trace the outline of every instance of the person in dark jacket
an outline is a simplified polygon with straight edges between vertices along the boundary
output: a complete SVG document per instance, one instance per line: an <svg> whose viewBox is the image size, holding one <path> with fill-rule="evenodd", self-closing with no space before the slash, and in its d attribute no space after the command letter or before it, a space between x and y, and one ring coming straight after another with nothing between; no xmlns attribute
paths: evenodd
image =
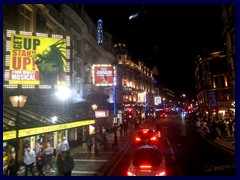
<svg viewBox="0 0 240 180"><path fill-rule="evenodd" d="M14 158L16 158L16 154L14 153L12 153L11 156L11 158L9 162L7 171L9 172L9 176L17 176L18 166L17 168L15 163L16 159Z"/></svg>
<svg viewBox="0 0 240 180"><path fill-rule="evenodd" d="M43 170L45 158L45 154L42 146L41 148L40 146L39 151L36 156L36 163L37 169L39 173L39 176L44 176Z"/></svg>
<svg viewBox="0 0 240 180"><path fill-rule="evenodd" d="M72 172L73 169L75 165L74 162L73 158L70 156L70 151L66 151L66 156L63 161L63 175L66 176L71 176Z"/></svg>
<svg viewBox="0 0 240 180"><path fill-rule="evenodd" d="M60 154L59 152L56 156L55 162L56 172L56 176L62 176L63 174L63 160L61 152Z"/></svg>

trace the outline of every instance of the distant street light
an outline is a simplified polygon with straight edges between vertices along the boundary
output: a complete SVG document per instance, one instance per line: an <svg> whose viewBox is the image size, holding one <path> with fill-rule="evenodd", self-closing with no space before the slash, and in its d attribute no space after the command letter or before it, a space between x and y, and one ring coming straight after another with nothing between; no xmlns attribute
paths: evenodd
<svg viewBox="0 0 240 180"><path fill-rule="evenodd" d="M10 96L9 98L11 102L12 106L17 108L16 121L15 121L16 137L16 141L15 154L16 152L15 161L15 167L17 168L16 171L20 170L19 169L18 159L19 143L19 125L20 109L22 106L23 108L27 100L27 96L21 95L17 95L19 96Z"/></svg>
<svg viewBox="0 0 240 180"><path fill-rule="evenodd" d="M94 137L95 135L94 146L94 148L95 146L94 151L96 155L98 153L97 146L97 135L96 137L97 133L97 124L95 114L95 110L97 110L98 106L95 104L94 104L91 106L93 111L94 111L95 125L95 132Z"/></svg>

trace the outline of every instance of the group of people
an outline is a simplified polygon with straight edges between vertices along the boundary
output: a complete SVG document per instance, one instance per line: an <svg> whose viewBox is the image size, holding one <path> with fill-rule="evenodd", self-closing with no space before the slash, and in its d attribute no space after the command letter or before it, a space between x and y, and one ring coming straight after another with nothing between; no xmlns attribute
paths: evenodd
<svg viewBox="0 0 240 180"><path fill-rule="evenodd" d="M35 148L31 149L29 145L28 146L25 150L24 155L25 175L25 176L29 176L28 175L29 170L33 177L34 176L35 176L33 169L35 166L37 169L39 177L40 176L44 176L48 168L49 165L50 167L50 171L52 171L55 164L55 168L56 176L71 176L71 173L75 165L73 159L70 155L69 146L69 144L66 138L64 136L63 141L60 138L58 141L55 157L54 154L54 150L50 142L47 142L46 147L45 149L38 141L36 144ZM53 159L54 161L54 166L52 163Z"/></svg>

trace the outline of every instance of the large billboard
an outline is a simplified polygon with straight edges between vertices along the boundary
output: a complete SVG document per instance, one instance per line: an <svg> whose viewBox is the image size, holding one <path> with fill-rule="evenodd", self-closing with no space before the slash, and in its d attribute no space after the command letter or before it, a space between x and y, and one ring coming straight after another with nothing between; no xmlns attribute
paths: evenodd
<svg viewBox="0 0 240 180"><path fill-rule="evenodd" d="M40 85L61 85L66 84L66 39L60 38L55 38L34 36L28 35L16 34L12 34L11 37L9 69L9 84L17 84Z"/></svg>
<svg viewBox="0 0 240 180"><path fill-rule="evenodd" d="M111 86L116 85L116 72L115 67L110 65L104 64L100 65L93 65L92 68L92 72L93 84L94 84L98 86Z"/></svg>

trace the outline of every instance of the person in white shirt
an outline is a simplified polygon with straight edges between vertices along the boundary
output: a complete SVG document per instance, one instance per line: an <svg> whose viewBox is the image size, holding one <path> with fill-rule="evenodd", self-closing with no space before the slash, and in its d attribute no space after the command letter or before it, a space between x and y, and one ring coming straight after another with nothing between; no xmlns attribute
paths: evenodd
<svg viewBox="0 0 240 180"><path fill-rule="evenodd" d="M29 169L33 177L34 175L35 177L34 171L33 173L33 169L36 164L36 159L35 152L32 150L31 150L30 146L28 146L24 153L24 157L25 171L25 176L28 176L28 171Z"/></svg>
<svg viewBox="0 0 240 180"><path fill-rule="evenodd" d="M67 137L63 137L62 148L62 152L64 159L66 156L66 152L69 151L69 144L67 139L65 138Z"/></svg>

